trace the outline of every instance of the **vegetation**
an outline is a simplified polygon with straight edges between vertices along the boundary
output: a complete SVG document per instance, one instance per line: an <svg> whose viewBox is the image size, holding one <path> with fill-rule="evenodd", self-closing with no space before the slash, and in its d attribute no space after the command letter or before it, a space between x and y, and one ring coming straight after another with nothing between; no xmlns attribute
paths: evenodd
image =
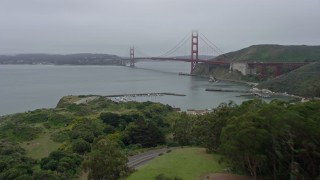
<svg viewBox="0 0 320 180"><path fill-rule="evenodd" d="M65 64L82 65L106 65L119 64L120 62L120 57L116 56L117 55L99 54L82 53L80 54L58 55L48 54L28 54L6 55L0 55L0 64L52 64L61 65Z"/></svg>
<svg viewBox="0 0 320 180"><path fill-rule="evenodd" d="M178 179L189 180L199 179L203 175L210 172L223 172L226 167L225 165L219 163L220 156L217 155L207 154L203 148L183 148L174 150L170 153L168 153L158 157L146 165L140 168L126 179L130 180L153 179L180 180Z"/></svg>
<svg viewBox="0 0 320 180"><path fill-rule="evenodd" d="M191 115L173 112L170 106L157 103L145 102L141 103L135 102L115 103L103 97L94 96L93 100L80 104L74 103L80 100L91 96L67 96L60 101L57 108L51 109L43 109L1 117L0 122L0 179L72 179L78 177L84 170L88 172L90 179L117 179L125 177L130 171L126 165L127 155L132 154L142 148L156 147L160 145L175 146L190 146L205 147L207 151L215 154L205 154L197 148L185 148L164 154L128 178L187 179L193 179L205 173L218 172L227 167L232 172L250 175L254 178L261 177L272 179L283 179L294 178L315 179L320 177L320 146L319 142L320 136L320 101L315 100L305 103L295 102L291 103L274 100L268 104L260 100L253 100L237 105L232 102L222 104L211 113L203 115Z"/></svg>
<svg viewBox="0 0 320 180"><path fill-rule="evenodd" d="M232 103L226 104L221 104L214 113L209 114L196 118L195 122L191 124L191 131L193 133L190 137L189 142L202 145L209 151L214 151L223 155L227 163L230 164L235 172L241 172L250 174L254 178L261 176L268 177L272 179L285 179L289 177L297 178L314 179L320 175L319 167L320 163L320 145L318 139L320 139L320 110L320 101L312 101L305 103L299 103L291 104L275 100L268 104L260 100L253 100L245 102L239 106Z"/></svg>
<svg viewBox="0 0 320 180"><path fill-rule="evenodd" d="M294 45L288 46L278 45L255 45L233 52L227 53L219 56L214 59L217 60L222 60L237 61L254 62L252 61L263 62L273 61L280 62L284 62L288 61L293 62L318 61L320 61L320 46L316 46Z"/></svg>
<svg viewBox="0 0 320 180"><path fill-rule="evenodd" d="M0 162L8 162L7 165L1 167L0 175L1 179L15 179L20 178L33 179L37 178L44 179L71 179L79 176L83 168L89 172L90 178L95 179L102 177L109 179L117 179L126 175L129 169L126 166L127 159L123 153L129 154L135 151L139 148L148 147L153 147L166 144L165 136L170 130L170 124L167 119L173 114L172 107L160 104L148 102L142 103L133 102L123 103L115 103L103 97L94 96L92 101L80 104L75 103L83 98L87 98L92 96L68 96L61 99L55 109L41 109L24 113L19 113L0 118L0 139L3 143L4 149L10 149L0 156ZM104 161L100 161L99 168L93 167L93 163L97 164L95 159L99 157L109 157ZM111 176L104 176L96 172L101 168ZM104 148L102 142L108 142ZM123 152L118 155L119 149Z"/></svg>
<svg viewBox="0 0 320 180"><path fill-rule="evenodd" d="M269 87L280 92L287 92L292 91L299 95L313 96L314 91L317 91L319 82L319 69L311 68L312 64L298 72L295 71L291 73L282 75L285 77L273 79L273 72L272 68L267 68L266 77L263 78L258 75L243 75L237 71L229 72L229 65L215 65L201 64L195 69L195 74L206 75L210 75L222 79L252 82L262 82L269 80L260 86L265 88ZM239 62L320 62L320 46L293 46L271 45L254 45L234 52L226 53L215 58L212 60ZM292 71L294 67L287 66L282 68L281 71L285 73ZM309 72L307 69L311 70L313 72Z"/></svg>
<svg viewBox="0 0 320 180"><path fill-rule="evenodd" d="M0 145L0 179L12 180L17 179L22 179L20 180L29 179L48 179L53 180L64 179L50 171L42 170L36 170L33 167L37 165L37 161L31 158L26 156L26 151L20 147L17 143L14 143L10 141L5 140L1 140Z"/></svg>
<svg viewBox="0 0 320 180"><path fill-rule="evenodd" d="M86 160L84 161L83 166L84 170L89 172L88 177L89 180L105 179L112 180L116 180L122 177L126 176L129 171L127 164L126 164L128 160L126 156L121 152L119 145L115 142L102 138L98 138L93 147L93 151L88 155Z"/></svg>
<svg viewBox="0 0 320 180"><path fill-rule="evenodd" d="M41 169L45 170L49 170L60 176L60 178L65 179L69 179L75 175L80 169L79 168L79 164L80 164L82 160L80 156L76 154L64 152L62 151L54 151L50 153L49 157L44 157L46 158L41 159L40 164Z"/></svg>
<svg viewBox="0 0 320 180"><path fill-rule="evenodd" d="M320 62L316 63L314 63L307 65L283 75L273 79L261 83L258 87L260 88L264 88L269 89L276 92L286 92L290 94L301 95L299 96L316 97L320 97Z"/></svg>

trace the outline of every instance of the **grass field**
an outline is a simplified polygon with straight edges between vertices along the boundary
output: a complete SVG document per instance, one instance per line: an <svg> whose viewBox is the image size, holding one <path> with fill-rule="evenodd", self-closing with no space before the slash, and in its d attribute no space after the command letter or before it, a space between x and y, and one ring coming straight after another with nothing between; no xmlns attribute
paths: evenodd
<svg viewBox="0 0 320 180"><path fill-rule="evenodd" d="M206 154L205 149L201 148L183 148L174 150L170 153L168 153L158 157L140 168L134 173L129 176L127 180L156 179L154 178L160 174L164 174L167 177L173 178L176 177L182 178L184 180L189 180L200 179L201 175L209 173L220 172L224 172L226 166L218 163L220 156L215 154Z"/></svg>
<svg viewBox="0 0 320 180"><path fill-rule="evenodd" d="M37 138L31 141L25 142L21 144L21 148L22 147L27 150L27 155L32 158L36 159L40 159L44 157L47 157L49 154L51 152L58 149L61 144L59 143L57 143L51 140L50 136L51 134L47 130Z"/></svg>

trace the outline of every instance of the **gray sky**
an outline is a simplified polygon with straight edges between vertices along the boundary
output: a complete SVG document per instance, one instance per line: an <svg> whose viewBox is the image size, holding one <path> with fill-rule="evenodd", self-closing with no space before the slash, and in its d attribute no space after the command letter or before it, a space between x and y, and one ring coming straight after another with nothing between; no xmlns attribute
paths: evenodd
<svg viewBox="0 0 320 180"><path fill-rule="evenodd" d="M122 56L128 53L130 45L134 45L149 55L159 55L170 49L189 33L195 29L204 34L224 52L234 51L255 44L320 45L320 0L0 0L0 53L76 53L83 52L116 54Z"/></svg>

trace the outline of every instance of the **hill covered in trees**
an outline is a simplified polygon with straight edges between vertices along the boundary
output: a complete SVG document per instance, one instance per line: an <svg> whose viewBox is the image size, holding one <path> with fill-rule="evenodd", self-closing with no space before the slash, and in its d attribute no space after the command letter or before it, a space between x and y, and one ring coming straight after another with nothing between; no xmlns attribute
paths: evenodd
<svg viewBox="0 0 320 180"><path fill-rule="evenodd" d="M121 179L129 174L130 170L126 164L128 156L140 150L147 148L159 146L194 146L207 148L207 152L219 154L231 173L248 174L255 178L260 177L275 179L288 179L292 177L298 179L315 179L320 177L320 158L319 154L320 124L320 101L312 101L304 103L296 102L284 102L276 100L266 103L258 99L245 102L240 105L236 105L232 102L222 104L211 113L203 115L191 115L184 113L174 112L170 106L151 102L126 102L116 103L101 96L66 96L60 100L56 108L50 109L42 109L0 117L0 179L73 179L79 177L84 171L88 173L89 179ZM160 168L156 174L163 173Z"/></svg>
<svg viewBox="0 0 320 180"><path fill-rule="evenodd" d="M214 60L230 61L247 62L255 62L253 61L260 62L293 62L320 61L320 46L293 45L273 45L253 45L249 47L236 51L227 53L219 56L213 59Z"/></svg>
<svg viewBox="0 0 320 180"><path fill-rule="evenodd" d="M81 54L58 55L60 54L28 54L6 55L0 55L0 64L45 64L66 65L115 65L120 64L120 57L116 56L117 55L101 54L79 53Z"/></svg>
<svg viewBox="0 0 320 180"><path fill-rule="evenodd" d="M311 97L314 96L319 96L318 94L320 74L320 46L308 46L302 45L300 46L296 45L292 46L274 45L255 45L236 51L224 54L217 57L213 60L227 61L242 62L312 62L314 63L302 67L293 71L285 74L279 77L274 78L272 72L268 70L267 77L261 78L259 74L247 75L243 75L237 71L229 72L229 66L223 65L216 65L200 64L196 69L195 74L208 75L223 79L257 82L262 83L258 87L272 90L278 92L286 92L292 94Z"/></svg>
<svg viewBox="0 0 320 180"><path fill-rule="evenodd" d="M147 102L141 103L136 102L120 103L115 103L105 97L95 96L92 101L87 100L82 103L75 103L76 101L87 98L89 96L66 96L60 100L56 108L50 109L42 109L0 117L0 179L70 179L82 175L82 170L89 171L89 176L95 179L119 179L120 176L124 176L129 170L126 164L128 154L132 153L138 149L154 147L158 145L163 145L167 142L165 137L168 133L170 128L169 120L174 112L171 107L163 104ZM99 161L102 169L105 173L97 172L97 168L93 168Z"/></svg>
<svg viewBox="0 0 320 180"><path fill-rule="evenodd" d="M312 63L297 69L288 73L261 83L257 87L262 88L268 89L272 91L279 92L286 92L290 94L292 94L310 97L320 97L320 62L316 62L318 63Z"/></svg>

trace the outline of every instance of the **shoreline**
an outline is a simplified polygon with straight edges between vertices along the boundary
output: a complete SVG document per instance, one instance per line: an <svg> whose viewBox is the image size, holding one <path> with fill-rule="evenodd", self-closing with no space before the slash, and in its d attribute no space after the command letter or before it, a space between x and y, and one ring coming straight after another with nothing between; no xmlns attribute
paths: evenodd
<svg viewBox="0 0 320 180"><path fill-rule="evenodd" d="M220 78L214 77L216 79L220 81L224 81L236 83L247 85L252 87L258 85L258 83L251 82L239 80L228 79L224 78ZM192 74L187 73L183 73L179 72L179 75L186 76L190 76L202 78L210 79L210 76L208 75Z"/></svg>

